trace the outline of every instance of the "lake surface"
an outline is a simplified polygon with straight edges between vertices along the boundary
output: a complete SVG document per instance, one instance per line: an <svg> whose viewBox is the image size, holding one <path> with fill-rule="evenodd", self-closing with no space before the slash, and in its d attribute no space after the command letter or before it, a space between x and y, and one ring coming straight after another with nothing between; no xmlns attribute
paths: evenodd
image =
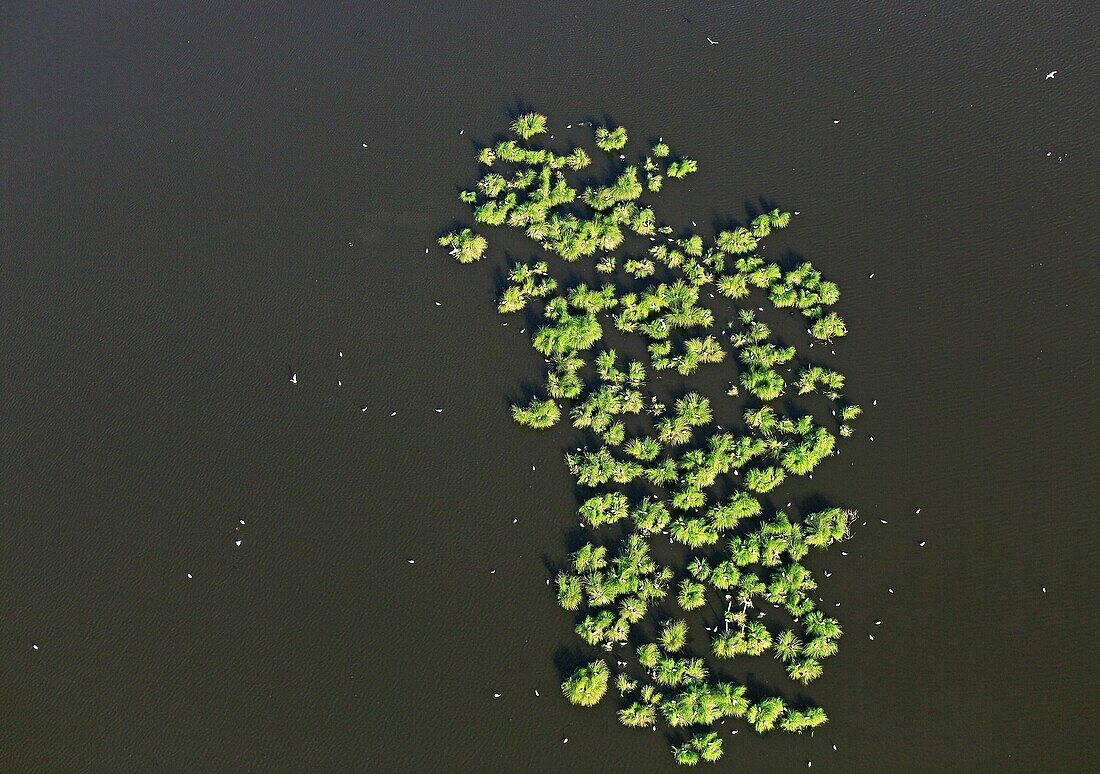
<svg viewBox="0 0 1100 774"><path fill-rule="evenodd" d="M608 118L641 137L662 135L701 166L658 210L672 224L740 217L761 198L802 213L781 241L839 283L850 334L832 359L867 412L840 455L819 467L812 491L862 514L851 544L811 562L847 633L821 679L796 694L826 708L831 722L811 737L728 735L720 771L911 771L1096 771L1096 621L1098 458L1098 72L1100 12L1086 4L817 3L799 10L768 4L531 3L483 4L386 2L352 4L48 4L4 9L0 26L0 407L0 769L15 771L673 771L665 736L620 727L611 701L584 712L559 698L559 652L579 644L544 583L563 556L577 503L560 451L577 441L567 426L539 436L514 426L506 408L543 370L518 321L504 327L493 302L502 255L471 269L424 248L466 210L454 194L478 174L471 156L521 106L546 112L560 141L565 123Z"/></svg>

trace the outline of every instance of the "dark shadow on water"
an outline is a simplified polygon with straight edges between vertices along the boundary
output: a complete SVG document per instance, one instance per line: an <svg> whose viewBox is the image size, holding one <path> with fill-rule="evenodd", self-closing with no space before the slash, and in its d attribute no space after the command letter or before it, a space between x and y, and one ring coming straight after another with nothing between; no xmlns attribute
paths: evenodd
<svg viewBox="0 0 1100 774"><path fill-rule="evenodd" d="M578 647L558 646L554 651L553 657L555 666L562 681L566 680L569 676L579 668L584 666L594 659L591 657L586 657L584 652Z"/></svg>

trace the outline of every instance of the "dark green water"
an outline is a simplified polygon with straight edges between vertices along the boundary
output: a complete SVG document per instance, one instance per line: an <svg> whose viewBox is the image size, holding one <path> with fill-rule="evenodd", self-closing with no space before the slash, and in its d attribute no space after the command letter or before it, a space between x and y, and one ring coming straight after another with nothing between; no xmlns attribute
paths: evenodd
<svg viewBox="0 0 1100 774"><path fill-rule="evenodd" d="M471 155L521 103L548 113L553 126L607 116L644 135L665 135L702 167L661 206L670 223L738 216L762 195L802 214L782 240L840 284L851 333L833 360L867 411L841 455L818 468L813 490L865 516L843 558L834 551L815 563L826 599L841 600L842 650L802 696L827 708L831 723L812 737L727 735L725 771L979 771L1096 771L1095 590L1097 586L1097 257L1100 252L1097 85L1100 14L1085 4L813 4L801 10L770 4L517 3L485 5L390 2L383 4L66 4L7 6L0 13L0 596L0 769L15 771L671 771L665 737L620 727L610 705L584 712L559 699L556 654L577 641L546 589L547 564L561 560L577 500L559 452L574 439L565 427L537 436L513 426L506 405L543 367L516 323L501 325L490 267L464 268L424 249L463 209L454 192L477 173Z"/></svg>

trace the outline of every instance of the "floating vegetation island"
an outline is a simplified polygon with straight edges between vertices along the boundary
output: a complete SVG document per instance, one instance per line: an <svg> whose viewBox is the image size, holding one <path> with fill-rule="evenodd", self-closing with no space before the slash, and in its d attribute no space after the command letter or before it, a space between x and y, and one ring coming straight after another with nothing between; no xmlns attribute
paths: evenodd
<svg viewBox="0 0 1100 774"><path fill-rule="evenodd" d="M565 455L565 463L583 494L578 514L589 535L554 580L559 605L575 616L577 634L592 653L561 686L566 699L579 706L596 706L611 688L620 695L619 720L628 727L655 728L660 721L672 728L674 760L688 766L722 757L722 739L712 727L727 718L741 718L758 733L809 731L827 722L822 708L796 705L716 675L752 657L774 656L802 686L814 681L838 647L842 626L815 605L813 574L800 562L812 551L824 551L845 539L855 513L830 506L798 518L770 506L765 496L790 478L808 475L835 450L837 436L848 436L861 408L843 399L844 375L799 356L752 310L717 301L745 302L754 292L802 321L810 348L845 336L845 321L833 310L840 290L808 262L786 268L761 256L766 238L791 223L791 213L776 209L756 215L748 224L721 229L710 239L663 224L645 198L698 171L695 159L676 156L663 140L651 144L635 164L626 164L627 131L619 126L595 126L595 152L611 173L602 183L590 177L593 159L579 146L562 155L531 142L547 132L547 117L533 112L517 117L510 127L519 140L504 140L476 155L487 170L474 187L459 194L481 226L520 229L553 262L537 259L513 264L497 304L501 314L527 314L535 348L547 364L544 392L512 407L515 422L541 431L567 419L588 438L588 445ZM734 359L736 378L716 401L685 387L683 378L706 366L727 367ZM489 246L485 237L466 227L438 240L462 264L480 260ZM725 430L714 421L715 407L737 400L741 429ZM794 395L823 407L816 413L789 415ZM607 333L616 338L631 357L599 345ZM670 559L658 559L652 544L658 539Z"/></svg>

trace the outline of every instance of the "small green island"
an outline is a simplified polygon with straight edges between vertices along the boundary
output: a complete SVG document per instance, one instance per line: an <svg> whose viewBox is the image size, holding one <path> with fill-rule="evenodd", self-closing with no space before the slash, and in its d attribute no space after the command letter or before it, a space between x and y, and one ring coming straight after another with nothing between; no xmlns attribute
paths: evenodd
<svg viewBox="0 0 1100 774"><path fill-rule="evenodd" d="M537 257L510 266L497 303L501 315L524 314L535 350L547 365L544 387L511 408L516 423L540 431L566 420L585 435L586 445L563 455L582 497L577 511L589 538L563 562L553 583L559 605L573 617L588 658L561 685L566 700L583 708L599 704L610 691L618 695L618 717L625 726L650 729L667 723L675 761L686 766L720 759L724 743L715 726L727 718L738 718L758 733L810 731L826 723L826 711L724 679L727 668L741 669L753 657L775 658L799 687L813 683L838 648L842 625L815 604L816 581L802 561L812 551L826 551L847 538L855 513L833 506L798 515L771 508L766 497L790 478L810 476L820 462L836 453L837 438L849 436L862 409L844 399L845 375L810 360L814 343L823 351L848 331L836 310L840 290L809 263L786 265L762 257L765 240L791 224L793 214L774 207L706 237L662 223L649 200L669 196L674 184L698 172L696 160L678 154L662 139L648 141L632 163L625 160L630 138L622 126L594 126L593 149L538 147L549 131L546 115L528 113L514 117L511 138L481 149L476 158L485 174L459 198L473 208L474 226L445 233L438 241L459 263L477 263L490 244L478 230L516 228L528 238ZM763 301L800 321L806 346L802 355L759 318ZM708 398L685 381L707 367L731 369L728 389ZM734 406L741 427L723 429L714 414ZM794 399L818 409L791 413Z"/></svg>

